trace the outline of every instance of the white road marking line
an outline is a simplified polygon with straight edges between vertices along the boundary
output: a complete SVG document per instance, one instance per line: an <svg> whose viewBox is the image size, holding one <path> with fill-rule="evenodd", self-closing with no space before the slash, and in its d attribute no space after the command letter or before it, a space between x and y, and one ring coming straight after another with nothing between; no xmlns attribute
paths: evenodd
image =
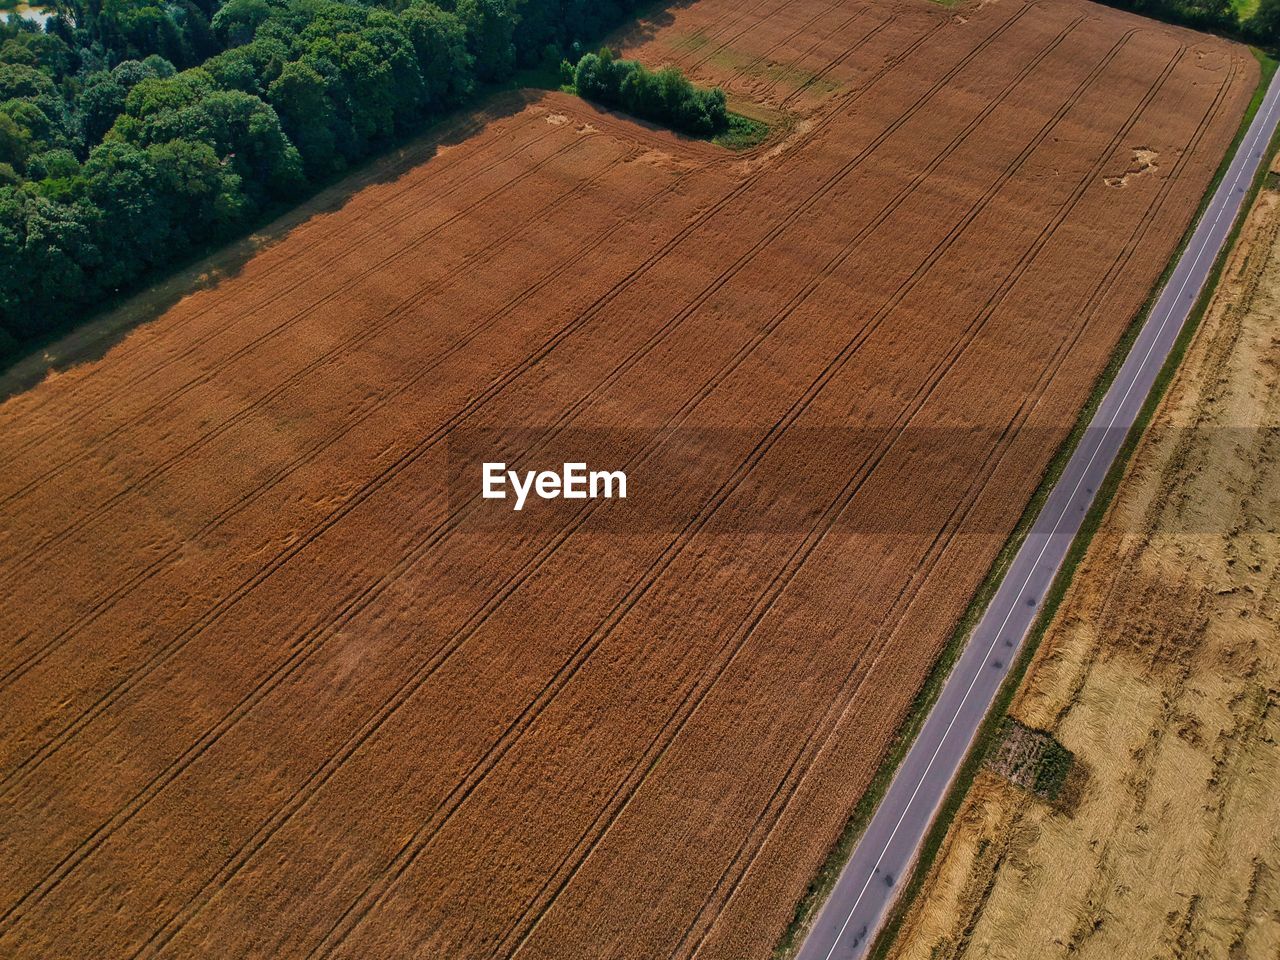
<svg viewBox="0 0 1280 960"><path fill-rule="evenodd" d="M1225 201L1220 207L1194 260L1131 379L1096 447L1090 457L1022 585L1014 598L1000 627L995 633L990 647L982 659L983 664L990 657L1030 581L1034 577L1043 558L1103 445L1106 436L1115 425L1126 400L1139 379L1182 295L1195 272L1226 206ZM831 960L846 930L907 815L982 673L978 668L891 833L824 959ZM1280 100L1280 86L1276 86L1268 91L1273 100L1253 133L1253 144L1247 150L1239 149L1235 155L1241 164L1226 195L1215 190L1215 198L1230 195L1237 185L1249 158L1248 153L1256 144L1257 139L1269 124L1271 116ZM1025 630L1019 644L1025 639Z"/></svg>

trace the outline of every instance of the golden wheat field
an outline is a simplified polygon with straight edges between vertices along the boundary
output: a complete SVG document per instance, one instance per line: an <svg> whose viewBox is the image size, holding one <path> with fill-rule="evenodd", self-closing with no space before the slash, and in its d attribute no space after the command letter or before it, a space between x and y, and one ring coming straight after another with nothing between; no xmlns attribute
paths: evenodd
<svg viewBox="0 0 1280 960"><path fill-rule="evenodd" d="M507 93L334 193L242 262L189 291L100 357L51 376L0 409L0 955L7 957L740 957L766 955L880 761L937 654L1198 206L1258 79L1247 49L1077 0L1005 1L949 9L916 0L701 0L658 13L619 37L624 54L681 68L778 119L774 139L742 154L670 135L557 92ZM628 500L541 503L516 521L455 468L471 455L538 467L570 456L629 474Z"/></svg>

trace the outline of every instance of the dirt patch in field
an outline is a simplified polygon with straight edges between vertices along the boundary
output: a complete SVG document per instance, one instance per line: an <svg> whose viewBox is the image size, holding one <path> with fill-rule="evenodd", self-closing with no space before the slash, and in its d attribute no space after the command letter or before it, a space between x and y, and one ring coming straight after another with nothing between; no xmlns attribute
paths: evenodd
<svg viewBox="0 0 1280 960"><path fill-rule="evenodd" d="M930 3L706 0L644 25L623 53L682 67L799 119L780 142L742 155L652 129L559 93L542 94L322 208L216 281L174 302L96 361L75 366L0 407L0 956L738 957L766 955L874 771L937 653L1195 209L1256 82L1256 61L1240 47L1071 0L984 6L962 23ZM539 501L519 515L454 475L459 458L482 452L524 470L576 460L629 474L628 500ZM1167 159L1117 192L1102 179L1128 163L1138 143Z"/></svg>
<svg viewBox="0 0 1280 960"><path fill-rule="evenodd" d="M1068 818L988 775L977 779L892 956L936 960L973 957L1078 957L1121 960L1155 957L1272 958L1280 949L1280 720L1280 273L1280 192L1264 189L1241 235L1216 298L1020 691L1012 713L1029 724L1050 727L1090 768L1089 784Z"/></svg>
<svg viewBox="0 0 1280 960"><path fill-rule="evenodd" d="M1122 174L1105 178L1106 184L1111 187L1122 188L1126 186L1132 178L1153 172L1157 170L1158 152L1147 148L1138 148L1133 151L1133 157L1129 166Z"/></svg>

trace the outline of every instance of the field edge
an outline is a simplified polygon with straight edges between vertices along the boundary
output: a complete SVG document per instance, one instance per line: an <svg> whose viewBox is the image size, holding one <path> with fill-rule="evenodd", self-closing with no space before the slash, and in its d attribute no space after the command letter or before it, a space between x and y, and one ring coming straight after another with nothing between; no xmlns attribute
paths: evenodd
<svg viewBox="0 0 1280 960"><path fill-rule="evenodd" d="M1110 386L1228 168L1258 108L1280 61L1256 47L1249 48L1261 66L1258 83L1239 125L1192 218L1140 310L1135 313L1097 379L1070 432L1050 462L1015 527L983 579L923 683L876 773L799 902L772 953L772 960L791 960L848 860L898 768L932 708L951 669L1075 449L1104 394ZM964 798L1055 613L1112 500L1130 460L1185 353L1216 290L1222 268L1255 201L1280 144L1280 131L1271 141L1245 200L1191 313L1070 548L1020 654L1001 687L935 817L907 881L872 944L868 960L885 959Z"/></svg>

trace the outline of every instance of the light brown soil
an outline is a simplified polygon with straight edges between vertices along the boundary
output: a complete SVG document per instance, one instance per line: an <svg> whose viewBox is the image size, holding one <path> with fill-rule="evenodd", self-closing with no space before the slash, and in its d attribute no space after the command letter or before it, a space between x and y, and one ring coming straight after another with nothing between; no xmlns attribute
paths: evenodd
<svg viewBox="0 0 1280 960"><path fill-rule="evenodd" d="M1273 180L1251 213L1213 304L1030 670L1012 712L1029 723L1053 727L1083 768L1082 791L1068 811L1057 813L986 772L969 794L894 952L895 958L1157 958L1208 957L1247 960L1280 955L1280 457L1280 195Z"/></svg>
<svg viewBox="0 0 1280 960"><path fill-rule="evenodd" d="M93 362L53 376L0 408L0 635L0 956L737 957L766 955L882 756L932 661L1197 205L1258 77L1245 49L1072 0L992 3L958 17L926 2L706 1L631 32L627 53L683 67L794 116L785 138L743 157L653 131L556 93L501 115L311 217ZM479 496L478 472L445 483L473 455L534 469L573 459L629 472L630 500L538 503L518 518ZM1113 190L1140 146L1160 155L1159 165Z"/></svg>

